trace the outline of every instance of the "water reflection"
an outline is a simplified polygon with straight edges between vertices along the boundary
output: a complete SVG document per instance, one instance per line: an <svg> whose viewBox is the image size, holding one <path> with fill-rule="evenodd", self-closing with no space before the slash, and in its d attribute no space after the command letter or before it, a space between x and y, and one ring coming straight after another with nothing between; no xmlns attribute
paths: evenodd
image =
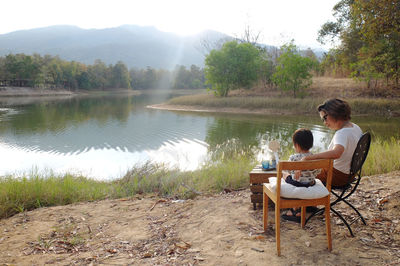
<svg viewBox="0 0 400 266"><path fill-rule="evenodd" d="M163 101L172 95L144 95L138 96L117 95L113 96L82 97L57 100L45 100L0 108L0 176L9 173L28 172L35 166L39 170L50 169L57 173L74 172L100 179L121 177L132 166L149 161L161 163L184 170L195 170L209 154L215 152L221 144L231 139L239 140L243 148L259 147L263 142L274 139L280 141L282 150L292 149L291 135L297 128L304 127L311 129L314 135L315 143L314 151L325 150L334 133L321 124L318 116L275 116L196 113L163 111L145 108L146 105ZM400 127L399 119L381 120L359 117L353 120L360 125L363 130L368 130L384 138L398 132Z"/></svg>
<svg viewBox="0 0 400 266"><path fill-rule="evenodd" d="M291 149L292 144L291 137L295 130L302 127L308 128L313 132L315 141L315 149L317 150L326 148L327 143L333 134L325 127L315 124L315 119L308 117L280 116L243 115L216 115L214 123L208 127L206 139L206 142L210 144L210 148L211 150L228 139L239 139L244 146L259 146L263 143L267 143L272 140L278 140L283 150Z"/></svg>

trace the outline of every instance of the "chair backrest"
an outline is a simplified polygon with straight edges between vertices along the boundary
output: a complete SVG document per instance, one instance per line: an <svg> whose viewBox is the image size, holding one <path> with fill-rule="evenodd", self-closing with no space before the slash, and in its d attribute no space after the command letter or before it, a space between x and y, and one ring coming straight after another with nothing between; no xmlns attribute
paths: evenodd
<svg viewBox="0 0 400 266"><path fill-rule="evenodd" d="M278 180L277 187L277 194L280 195L280 180L282 177L282 171L285 170L303 170L322 169L326 169L326 170L328 174L327 178L326 187L330 192L331 190L332 175L333 163L333 159L317 159L319 160L301 161L279 161L277 169L277 175L279 182Z"/></svg>
<svg viewBox="0 0 400 266"><path fill-rule="evenodd" d="M362 166L365 161L369 151L371 140L371 136L369 132L367 132L363 134L359 140L353 155L350 168L350 173L352 176L361 171Z"/></svg>

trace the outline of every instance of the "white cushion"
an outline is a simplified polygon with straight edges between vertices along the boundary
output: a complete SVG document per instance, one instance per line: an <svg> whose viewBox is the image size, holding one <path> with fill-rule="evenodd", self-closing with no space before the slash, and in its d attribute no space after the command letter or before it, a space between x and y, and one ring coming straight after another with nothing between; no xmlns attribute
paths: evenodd
<svg viewBox="0 0 400 266"><path fill-rule="evenodd" d="M312 199L321 198L329 195L329 191L327 189L319 179L315 179L316 183L314 186L306 187L297 187L293 185L286 183L284 179L281 179L281 197L289 198L304 199ZM269 177L269 183L264 183L264 185L274 192L276 192L276 188L277 178L275 177Z"/></svg>

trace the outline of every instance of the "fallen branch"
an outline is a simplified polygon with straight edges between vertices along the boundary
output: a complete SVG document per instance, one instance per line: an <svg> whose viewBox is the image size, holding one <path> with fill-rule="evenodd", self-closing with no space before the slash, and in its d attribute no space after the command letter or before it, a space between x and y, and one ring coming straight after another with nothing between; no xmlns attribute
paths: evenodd
<svg viewBox="0 0 400 266"><path fill-rule="evenodd" d="M168 200L163 199L159 199L159 200L155 202L149 210L150 211L152 211L156 205L157 204L161 202L165 202Z"/></svg>

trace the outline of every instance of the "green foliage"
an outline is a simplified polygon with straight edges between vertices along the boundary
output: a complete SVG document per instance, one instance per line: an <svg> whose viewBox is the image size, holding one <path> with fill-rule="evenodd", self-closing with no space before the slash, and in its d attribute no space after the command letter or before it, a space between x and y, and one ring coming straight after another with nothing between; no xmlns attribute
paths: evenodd
<svg viewBox="0 0 400 266"><path fill-rule="evenodd" d="M296 99L296 93L302 93L304 89L310 86L312 81L312 76L310 72L314 67L316 61L309 57L305 57L301 56L296 46L292 43L288 44L281 47L282 53L278 59L278 65L276 66L276 70L272 77L273 81L277 84L279 88L285 91L293 91L293 95Z"/></svg>
<svg viewBox="0 0 400 266"><path fill-rule="evenodd" d="M400 1L382 0L361 1L347 0L342 0L335 5L334 10L335 22L328 22L323 25L319 33L319 39L322 43L329 37L332 39L338 38L341 42L336 51L334 63L338 66L337 62L347 73L351 72L353 77L364 80L369 84L373 80L377 80L385 78L388 86L398 87L399 83L400 71L400 5Z"/></svg>
<svg viewBox="0 0 400 266"><path fill-rule="evenodd" d="M397 170L400 170L400 161L397 159L400 158L400 135L391 137L389 140L384 140L373 136L369 153L367 159L363 168L363 173L366 175L371 175L385 173Z"/></svg>
<svg viewBox="0 0 400 266"><path fill-rule="evenodd" d="M377 66L376 61L380 59L377 57L362 56L365 54L363 53L368 53L367 48L364 47L360 49L360 59L356 62L350 65L350 68L354 71L351 73L351 77L358 79L367 83L367 87L370 88L372 82L384 78L384 75L375 67ZM375 89L374 91L374 96L376 96ZM376 84L373 88L374 89L376 88Z"/></svg>
<svg viewBox="0 0 400 266"><path fill-rule="evenodd" d="M96 60L93 65L86 65L81 63L64 61L57 57L53 57L48 55L42 57L36 54L32 56L21 54L14 55L10 54L5 57L0 57L0 80L27 80L30 87L50 89L56 88L77 90L80 89L90 90L97 89L118 89L122 88L126 89L130 88L139 89L162 89L166 88L185 89L200 89L206 87L203 69L193 65L188 69L184 66L177 66L175 70L171 71L161 69L157 70L150 67L144 70L129 69L121 60L114 65L107 66L100 60Z"/></svg>
<svg viewBox="0 0 400 266"><path fill-rule="evenodd" d="M360 56L361 61L366 59L364 58L375 58L371 62L375 71L379 73L383 73L387 78L395 80L397 86L400 75L400 68L399 64L400 60L400 1L378 0L372 0L370 1L356 1L352 7L353 14L354 12L355 23L360 30L361 38L365 43L363 52Z"/></svg>
<svg viewBox="0 0 400 266"><path fill-rule="evenodd" d="M126 66L123 62L119 61L117 64L112 67L112 72L111 70L112 75L111 82L111 86L115 88L130 88L130 81L129 72Z"/></svg>
<svg viewBox="0 0 400 266"><path fill-rule="evenodd" d="M197 66L193 65L188 69L184 66L177 65L175 69L172 71L161 69L157 70L150 67L144 70L142 69L131 69L129 73L131 81L131 87L138 90L159 89L171 88L176 89L201 89L205 88L205 84L204 71Z"/></svg>
<svg viewBox="0 0 400 266"><path fill-rule="evenodd" d="M236 41L231 41L225 43L220 50L212 50L205 60L205 72L207 83L211 85L216 95L224 97L228 95L229 91L241 88L250 88L253 83L258 80L258 74L261 68L261 64L263 60L259 49L250 43L239 43Z"/></svg>
<svg viewBox="0 0 400 266"><path fill-rule="evenodd" d="M14 55L10 54L4 58L0 58L0 79L11 80L27 80L29 86L37 88L43 88L50 89L57 88L77 90L78 89L93 89L130 88L130 79L128 70L124 63L119 62L114 66L107 66L98 59L93 66L87 66L81 63L64 61L57 57L47 55L43 57L36 54L32 56L21 54Z"/></svg>
<svg viewBox="0 0 400 266"><path fill-rule="evenodd" d="M270 58L270 55L265 51L261 51L261 54L262 58L260 61L260 65L258 73L259 80L261 81L264 86L264 87L271 86L273 83L272 77L276 67Z"/></svg>
<svg viewBox="0 0 400 266"><path fill-rule="evenodd" d="M63 205L81 201L104 199L112 192L112 188L109 184L92 180L82 177L75 177L68 174L60 177L52 175L47 177L41 174L34 173L29 177L16 177L10 176L0 178L0 217L7 217L19 212L30 210L44 206L48 206Z"/></svg>

